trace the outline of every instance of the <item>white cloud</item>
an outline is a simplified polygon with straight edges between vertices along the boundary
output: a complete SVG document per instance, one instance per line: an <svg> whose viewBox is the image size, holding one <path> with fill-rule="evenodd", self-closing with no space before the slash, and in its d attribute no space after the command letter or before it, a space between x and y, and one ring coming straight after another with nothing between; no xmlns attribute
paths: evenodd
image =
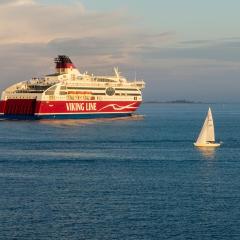
<svg viewBox="0 0 240 240"><path fill-rule="evenodd" d="M41 4L33 0L15 0L5 1L1 3L0 6L0 44L19 43L46 43L62 39L62 40L88 38L111 39L118 41L118 39L137 43L137 42L141 43L145 40L150 39L150 42L145 42L155 45L168 40L169 36L175 35L172 33L168 33L152 34L148 32L144 34L140 33L145 31L145 29L141 30L135 26L134 17L129 13L124 10L117 10L110 12L98 12L88 11L79 1L69 4Z"/></svg>
<svg viewBox="0 0 240 240"><path fill-rule="evenodd" d="M111 27L111 23L117 23L121 21L121 16L118 16L119 13L104 14L86 11L84 7L81 3L77 2L73 4L64 5L62 4L52 5L40 4L31 0L17 0L13 1L5 1L0 4L0 39L1 43L16 43L37 42L47 42L57 38L71 37L71 38L83 36L89 36L109 30Z"/></svg>
<svg viewBox="0 0 240 240"><path fill-rule="evenodd" d="M14 7L24 5L32 5L36 3L32 0L1 0L0 5L4 5L8 7Z"/></svg>

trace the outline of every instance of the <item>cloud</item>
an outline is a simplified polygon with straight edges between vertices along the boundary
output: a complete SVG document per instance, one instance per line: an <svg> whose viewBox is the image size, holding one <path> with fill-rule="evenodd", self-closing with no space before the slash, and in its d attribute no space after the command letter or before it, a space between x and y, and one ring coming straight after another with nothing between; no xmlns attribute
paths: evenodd
<svg viewBox="0 0 240 240"><path fill-rule="evenodd" d="M62 4L48 5L40 4L34 1L19 0L9 2L5 1L0 6L0 43L22 43L45 42L45 43L57 38L65 38L67 37L74 38L90 36L103 35L110 32L113 34L121 33L123 29L122 22L126 21L121 11L107 13L95 12L88 12L83 5L79 2L66 5Z"/></svg>
<svg viewBox="0 0 240 240"><path fill-rule="evenodd" d="M192 41L180 42L174 45L176 46L165 47L145 46L141 47L136 53L136 57L141 58L145 58L153 60L166 59L180 59L203 60L211 60L221 62L219 61L235 62L240 61L240 41L238 40L207 40L201 41L203 40Z"/></svg>
<svg viewBox="0 0 240 240"><path fill-rule="evenodd" d="M129 54L130 55L135 52L140 48L149 45L158 47L164 45L165 42L172 38L172 33L151 34L131 33L127 33L120 36L111 35L109 34L106 36L100 36L76 38L69 38L55 39L49 42L48 46L59 51L67 51L70 49L72 50L71 55L81 55L85 57L95 55L93 56L104 55L110 55L116 58L125 54ZM74 49L71 47L74 46Z"/></svg>
<svg viewBox="0 0 240 240"><path fill-rule="evenodd" d="M11 43L20 42L24 43L29 42L47 42L54 38L61 37L69 36L71 34L75 35L79 34L79 31L84 31L86 28L77 26L84 26L84 24L79 24L85 21L87 13L85 11L84 7L80 3L76 4L68 5L42 5L38 3L31 0L19 0L17 1L11 1L7 3L0 5L0 39L1 43Z"/></svg>
<svg viewBox="0 0 240 240"><path fill-rule="evenodd" d="M98 37L100 39L114 39L117 41L122 40L128 35L126 41L135 42L140 42L144 39L151 39L149 43L152 44L154 39L156 43L164 40L168 40L169 36L173 36L175 33L166 32L162 33L151 33L148 31L144 33L146 29L141 30L135 26L135 18L125 10L121 9L118 9L114 11L104 12L88 11L79 1L69 4L41 4L33 0L16 0L4 1L0 5L0 44L19 43L48 43L52 41L59 42L90 38L93 40Z"/></svg>
<svg viewBox="0 0 240 240"><path fill-rule="evenodd" d="M0 5L0 6L2 5L13 7L24 5L26 6L27 5L31 5L36 3L32 0L1 0Z"/></svg>

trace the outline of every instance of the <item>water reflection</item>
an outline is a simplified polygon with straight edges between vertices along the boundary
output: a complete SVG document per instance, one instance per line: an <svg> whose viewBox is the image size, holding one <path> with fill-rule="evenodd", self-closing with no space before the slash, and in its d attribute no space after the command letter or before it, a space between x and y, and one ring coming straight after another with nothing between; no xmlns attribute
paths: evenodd
<svg viewBox="0 0 240 240"><path fill-rule="evenodd" d="M44 120L44 119L39 121L43 124L58 126L60 127L63 126L77 126L93 124L99 123L103 123L117 121L134 121L143 120L145 116L141 115L135 114L134 115L125 117L106 118L87 119L65 119L61 120L53 119L47 120L49 119Z"/></svg>
<svg viewBox="0 0 240 240"><path fill-rule="evenodd" d="M209 159L214 159L216 151L216 148L212 147L201 147L196 149L198 149L198 150L204 158Z"/></svg>

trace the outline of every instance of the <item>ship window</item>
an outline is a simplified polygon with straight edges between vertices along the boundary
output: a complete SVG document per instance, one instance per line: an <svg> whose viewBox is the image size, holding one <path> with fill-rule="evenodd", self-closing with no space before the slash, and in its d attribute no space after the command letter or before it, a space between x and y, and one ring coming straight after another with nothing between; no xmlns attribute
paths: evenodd
<svg viewBox="0 0 240 240"><path fill-rule="evenodd" d="M45 95L54 95L54 91L51 91L49 90L45 92Z"/></svg>
<svg viewBox="0 0 240 240"><path fill-rule="evenodd" d="M95 79L99 82L116 82L114 80L102 78L97 78Z"/></svg>
<svg viewBox="0 0 240 240"><path fill-rule="evenodd" d="M125 91L138 91L138 89L134 89L133 87L133 89L127 88L116 88L116 90Z"/></svg>
<svg viewBox="0 0 240 240"><path fill-rule="evenodd" d="M54 87L50 87L45 93L45 95L54 95L55 90L57 86L52 86Z"/></svg>
<svg viewBox="0 0 240 240"><path fill-rule="evenodd" d="M125 94L128 96L141 96L141 94L137 93L136 94L132 93Z"/></svg>
<svg viewBox="0 0 240 240"><path fill-rule="evenodd" d="M75 80L75 76L76 75L72 74L71 75L72 80Z"/></svg>

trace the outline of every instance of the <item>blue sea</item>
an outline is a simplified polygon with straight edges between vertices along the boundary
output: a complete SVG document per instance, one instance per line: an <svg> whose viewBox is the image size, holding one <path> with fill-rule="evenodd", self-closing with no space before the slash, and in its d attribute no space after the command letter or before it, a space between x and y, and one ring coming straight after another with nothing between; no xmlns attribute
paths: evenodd
<svg viewBox="0 0 240 240"><path fill-rule="evenodd" d="M193 143L200 131L208 109L207 104L143 104L134 117L120 119L94 120L0 121L0 239L22 239L27 240L40 239L85 239L122 239L126 240L157 239L192 239L196 240L215 239L240 239L240 104L211 104L215 122L216 138L224 143L220 148L211 150L201 150L194 147Z"/></svg>

